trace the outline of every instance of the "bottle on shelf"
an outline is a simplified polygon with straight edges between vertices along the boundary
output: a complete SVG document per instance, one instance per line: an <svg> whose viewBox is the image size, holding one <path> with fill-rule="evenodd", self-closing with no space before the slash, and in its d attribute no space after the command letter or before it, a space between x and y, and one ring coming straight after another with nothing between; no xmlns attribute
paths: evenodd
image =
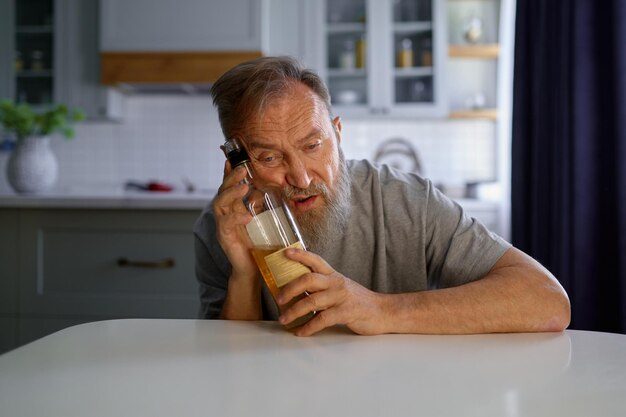
<svg viewBox="0 0 626 417"><path fill-rule="evenodd" d="M293 248L306 249L297 224L280 189L268 187L262 189L255 187L253 171L247 151L235 138L226 141L221 147L232 167L242 166L246 169L247 175L243 182L249 185L249 191L243 200L246 207L253 217L252 221L246 226L251 253L267 286L275 300L281 287L306 273L311 272L308 267L287 258L284 254L285 248ZM299 327L309 321L316 313L312 312L293 321L285 326L288 329ZM309 294L304 293L284 306L278 306L281 312L287 309L293 304Z"/></svg>
<svg viewBox="0 0 626 417"><path fill-rule="evenodd" d="M412 46L412 42L410 38L404 38L401 42L400 50L398 54L398 67L403 68L409 68L413 67L414 63L413 50Z"/></svg>
<svg viewBox="0 0 626 417"><path fill-rule="evenodd" d="M365 34L362 34L356 44L355 66L360 69L365 68L366 64L366 56L367 44Z"/></svg>
<svg viewBox="0 0 626 417"><path fill-rule="evenodd" d="M432 54L432 41L430 37L427 37L422 39L420 46L420 65L424 67L432 67L433 63Z"/></svg>

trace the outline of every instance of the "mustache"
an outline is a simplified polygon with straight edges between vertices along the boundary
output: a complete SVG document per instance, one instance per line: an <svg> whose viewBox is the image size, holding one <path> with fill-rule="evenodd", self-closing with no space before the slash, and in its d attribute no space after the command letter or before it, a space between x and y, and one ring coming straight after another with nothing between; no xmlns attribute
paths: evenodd
<svg viewBox="0 0 626 417"><path fill-rule="evenodd" d="M312 183L309 187L305 188L301 188L289 185L283 186L283 194L286 199L291 199L295 197L307 197L320 194L325 197L327 197L329 193L328 187L322 183Z"/></svg>

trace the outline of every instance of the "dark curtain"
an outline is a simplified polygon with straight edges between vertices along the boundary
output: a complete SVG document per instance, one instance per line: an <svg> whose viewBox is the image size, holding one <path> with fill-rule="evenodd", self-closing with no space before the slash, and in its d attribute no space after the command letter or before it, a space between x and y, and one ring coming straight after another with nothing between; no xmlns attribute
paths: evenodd
<svg viewBox="0 0 626 417"><path fill-rule="evenodd" d="M626 333L626 0L517 0L513 110L512 156L512 243L536 259L553 272L568 292L572 305L572 329L579 329Z"/></svg>

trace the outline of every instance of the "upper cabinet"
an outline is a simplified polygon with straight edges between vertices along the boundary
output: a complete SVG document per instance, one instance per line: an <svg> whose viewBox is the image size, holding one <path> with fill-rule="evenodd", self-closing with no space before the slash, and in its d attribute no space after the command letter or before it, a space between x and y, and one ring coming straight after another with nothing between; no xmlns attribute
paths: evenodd
<svg viewBox="0 0 626 417"><path fill-rule="evenodd" d="M260 51L262 47L262 11L265 1L253 0L186 0L182 2L178 0L107 0L101 2L100 43L101 51Z"/></svg>
<svg viewBox="0 0 626 417"><path fill-rule="evenodd" d="M2 96L35 105L48 105L56 100L57 94L55 74L55 68L57 61L58 41L55 31L56 4L53 0L44 1L24 0L22 1L3 1L0 7L3 31L1 42L3 60L2 66L6 71L1 71L8 76L3 76Z"/></svg>
<svg viewBox="0 0 626 417"><path fill-rule="evenodd" d="M45 107L55 103L64 103L72 107L79 107L91 118L117 118L121 113L121 102L115 93L108 91L99 85L98 24L98 0L2 0L0 4L0 71L3 75L0 80L0 98L7 98L37 106Z"/></svg>
<svg viewBox="0 0 626 417"><path fill-rule="evenodd" d="M435 0L321 0L308 3L309 10L307 14L317 23L311 26L309 45L313 50L309 57L312 65L326 81L330 91L333 106L340 114L358 117L377 115L396 117L437 117L447 115L447 97L445 93L446 27L445 4Z"/></svg>
<svg viewBox="0 0 626 417"><path fill-rule="evenodd" d="M159 88L163 86L182 85L195 91L205 90L227 70L237 64L261 56L264 46L268 4L266 0L187 0L182 3L177 0L108 0L100 2L100 61L101 83L113 86L124 85L125 89L148 88Z"/></svg>

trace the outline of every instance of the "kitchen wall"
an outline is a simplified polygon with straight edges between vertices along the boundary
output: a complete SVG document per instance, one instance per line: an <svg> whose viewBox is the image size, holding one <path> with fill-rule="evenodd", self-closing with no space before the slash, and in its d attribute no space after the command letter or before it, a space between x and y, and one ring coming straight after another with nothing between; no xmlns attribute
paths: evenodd
<svg viewBox="0 0 626 417"><path fill-rule="evenodd" d="M63 190L93 188L101 190L119 190L124 182L130 179L139 181L160 180L182 187L184 177L200 189L216 189L221 182L224 157L218 147L224 141L215 112L207 96L135 96L127 96L124 122L87 122L76 127L76 138L70 142L56 137L51 143L60 165L58 189ZM372 158L381 142L390 138L400 137L409 140L418 150L424 169L424 174L436 183L463 185L466 181L487 180L494 178L496 168L495 127L493 122L476 120L468 121L458 120L388 120L384 121L343 119L343 135L342 146L347 158ZM10 192L4 175L0 175L0 192ZM8 154L0 152L0 169L4 172Z"/></svg>

